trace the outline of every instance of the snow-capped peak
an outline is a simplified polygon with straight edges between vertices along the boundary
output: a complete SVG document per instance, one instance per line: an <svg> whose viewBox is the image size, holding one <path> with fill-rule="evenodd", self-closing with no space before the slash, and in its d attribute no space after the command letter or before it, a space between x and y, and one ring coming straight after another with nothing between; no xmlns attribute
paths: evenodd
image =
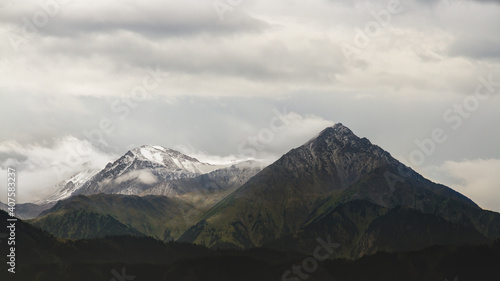
<svg viewBox="0 0 500 281"><path fill-rule="evenodd" d="M152 162L159 163L157 164L163 165L163 156L158 152L151 149L149 149L149 147L141 147L140 150L141 155L145 157L147 159ZM150 148L154 148L155 150L166 151L161 149L160 149L157 147L152 147Z"/></svg>
<svg viewBox="0 0 500 281"><path fill-rule="evenodd" d="M80 188L100 171L99 169L86 169L86 170L76 173L70 178L61 182L56 185L56 189L54 193L42 199L35 202L37 204L45 204L65 199L70 197L74 192Z"/></svg>
<svg viewBox="0 0 500 281"><path fill-rule="evenodd" d="M207 173L219 168L218 166L213 165L206 163L201 162L196 159L183 154L175 150L155 145L143 145L142 147L135 148L130 151L136 159L150 162L154 164L169 168L185 170L192 173L198 174L202 174Z"/></svg>
<svg viewBox="0 0 500 281"><path fill-rule="evenodd" d="M56 192L49 197L44 199L45 202L56 201L80 194L94 194L98 193L121 194L131 194L138 195L157 186L163 187L172 181L188 178L194 178L223 168L227 168L236 165L227 171L239 169L242 173L254 173L257 164L249 162L247 163L228 163L224 165L214 165L202 162L194 158L175 150L155 145L143 145L129 151L124 155L101 170L97 170L89 169L76 174L69 179L57 185Z"/></svg>

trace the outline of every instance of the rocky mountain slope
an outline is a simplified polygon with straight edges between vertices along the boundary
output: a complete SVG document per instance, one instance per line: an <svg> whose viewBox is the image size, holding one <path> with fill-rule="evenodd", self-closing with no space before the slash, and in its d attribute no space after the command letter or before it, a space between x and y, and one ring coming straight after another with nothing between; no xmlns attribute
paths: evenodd
<svg viewBox="0 0 500 281"><path fill-rule="evenodd" d="M499 214L482 210L471 200L449 188L429 181L395 159L388 153L365 138L359 138L340 123L324 130L315 138L298 148L292 150L258 174L207 212L200 221L184 234L180 240L197 243L211 247L240 247L244 248L278 244L287 250L299 241L304 245L297 247L306 251L309 242L314 243L316 237L332 233L338 233L337 242L349 245L350 251L343 256L355 257L381 249L394 250L416 249L434 243L444 243L452 232L459 236L457 242L469 241L473 243L489 241L500 235ZM394 217L412 217L416 219L414 229L419 229L423 237L417 241L408 236L413 234L399 228L395 221L390 228L381 223L392 210ZM394 229L401 241L410 241L403 245L383 246L382 237ZM358 208L349 207L357 201L361 202ZM333 230L342 226L345 231L340 233ZM339 212L343 208L351 211ZM393 178L400 179L395 184Z"/></svg>

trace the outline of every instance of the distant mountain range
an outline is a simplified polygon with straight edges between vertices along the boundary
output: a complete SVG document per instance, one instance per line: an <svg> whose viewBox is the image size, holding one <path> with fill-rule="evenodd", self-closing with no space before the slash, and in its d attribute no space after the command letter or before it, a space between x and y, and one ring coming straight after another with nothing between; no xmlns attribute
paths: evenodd
<svg viewBox="0 0 500 281"><path fill-rule="evenodd" d="M90 195L99 193L133 195L155 195L176 196L202 189L211 191L228 189L243 183L262 169L262 164L256 161L246 161L223 165L215 165L201 162L177 151L159 146L145 145L131 150L114 162L109 164L103 169L99 171L93 170L82 171L63 183L60 189L56 193L45 198L44 202L52 202L78 195Z"/></svg>
<svg viewBox="0 0 500 281"><path fill-rule="evenodd" d="M161 195L180 198L200 208L205 208L214 204L214 200L226 195L244 183L250 178L262 170L264 166L261 162L253 160L243 161L222 165L215 165L201 162L196 159L183 154L177 151L157 146L144 145L129 151L121 157L101 170L86 168L56 185L55 191L44 198L33 203L17 204L16 215L21 218L26 219L35 218L42 212L54 206L57 202L77 195L112 194L137 195L141 196L154 195ZM7 210L7 206L0 202L0 209Z"/></svg>
<svg viewBox="0 0 500 281"><path fill-rule="evenodd" d="M143 146L130 151L97 173L86 171L66 183L47 202L59 201L28 222L58 237L76 239L103 237L107 235L149 236L165 241L177 241L197 244L216 249L246 249L258 247L309 254L315 249L318 237L329 237L341 246L331 256L353 259L383 251L396 252L417 250L437 244L454 245L491 243L500 236L500 214L483 210L467 197L445 186L429 181L365 138L360 138L342 124L336 124L321 132L307 143L287 153L264 169L259 162L247 161L228 166L217 166L202 162L173 150L157 146Z"/></svg>

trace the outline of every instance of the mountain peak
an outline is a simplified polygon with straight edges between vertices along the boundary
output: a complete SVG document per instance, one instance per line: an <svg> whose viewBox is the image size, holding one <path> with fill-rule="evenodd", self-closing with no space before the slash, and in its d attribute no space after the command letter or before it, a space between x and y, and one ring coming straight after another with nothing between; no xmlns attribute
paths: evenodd
<svg viewBox="0 0 500 281"><path fill-rule="evenodd" d="M157 145L141 145L141 146L134 148L130 151L137 152L143 149L151 151L155 151L168 152L181 153L177 151L172 149Z"/></svg>
<svg viewBox="0 0 500 281"><path fill-rule="evenodd" d="M219 166L201 162L178 151L160 146L156 145L144 145L131 149L124 155L112 163L108 163L105 168L95 175L93 179L87 182L78 190L72 193L72 195L83 194L92 194L101 193L137 195L157 184L187 178L191 178L217 170Z"/></svg>
<svg viewBox="0 0 500 281"><path fill-rule="evenodd" d="M143 145L130 150L128 154L132 157L140 160L147 161L163 166L165 166L172 162L179 166L179 161L183 162L187 161L192 163L196 163L205 165L209 165L209 164L201 162L195 158L193 158L175 150L156 145Z"/></svg>
<svg viewBox="0 0 500 281"><path fill-rule="evenodd" d="M361 138L356 135L346 126L341 123L337 123L332 126L326 128L322 131L315 137L305 144L305 146L313 147L321 144L325 144L328 146L340 148L344 147L348 145L352 147L362 148L367 149L381 149L377 146L373 145L367 138Z"/></svg>
<svg viewBox="0 0 500 281"><path fill-rule="evenodd" d="M341 123L337 123L332 126L325 129L319 134L321 135L326 133L333 134L334 134L338 136L351 136L349 135L355 136L353 132L346 126Z"/></svg>
<svg viewBox="0 0 500 281"><path fill-rule="evenodd" d="M337 123L336 123L332 126L329 128L347 128L346 126L339 122Z"/></svg>

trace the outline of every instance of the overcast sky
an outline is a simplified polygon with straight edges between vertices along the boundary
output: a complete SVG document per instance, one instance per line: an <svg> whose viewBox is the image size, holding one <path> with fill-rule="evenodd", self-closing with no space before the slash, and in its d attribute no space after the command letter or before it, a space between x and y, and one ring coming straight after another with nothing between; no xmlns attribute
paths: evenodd
<svg viewBox="0 0 500 281"><path fill-rule="evenodd" d="M18 201L24 202L37 199L56 183L87 165L102 168L132 147L147 144L169 147L210 162L225 162L252 157L272 161L287 151L304 143L326 127L339 122L388 151L395 157L432 180L443 183L463 193L485 208L500 211L500 1L439 1L427 0L379 1L219 0L152 1L4 0L0 2L0 180L5 183L7 166L19 169ZM6 192L0 192L0 200L6 202Z"/></svg>

